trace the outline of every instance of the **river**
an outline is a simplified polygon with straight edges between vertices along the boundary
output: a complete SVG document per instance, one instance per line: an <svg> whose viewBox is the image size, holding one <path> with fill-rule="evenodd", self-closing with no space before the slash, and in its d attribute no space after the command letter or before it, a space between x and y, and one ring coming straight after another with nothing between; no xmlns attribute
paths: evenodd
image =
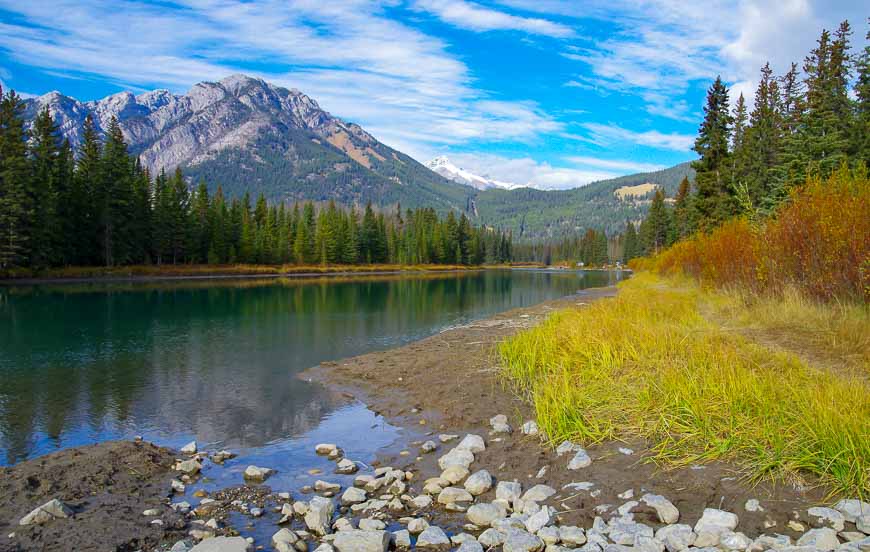
<svg viewBox="0 0 870 552"><path fill-rule="evenodd" d="M348 278L294 279L259 279L133 283L97 283L0 287L0 465L8 465L58 449L139 435L161 445L180 446L195 438L203 447L239 450L247 461L274 464L276 455L285 458L325 436L362 456L394 441L397 431L359 403L348 406L322 387L295 377L299 372L323 362L398 346L431 335L445 328L577 292L582 289L612 284L620 277L619 273L528 270L494 270L478 272Z"/></svg>

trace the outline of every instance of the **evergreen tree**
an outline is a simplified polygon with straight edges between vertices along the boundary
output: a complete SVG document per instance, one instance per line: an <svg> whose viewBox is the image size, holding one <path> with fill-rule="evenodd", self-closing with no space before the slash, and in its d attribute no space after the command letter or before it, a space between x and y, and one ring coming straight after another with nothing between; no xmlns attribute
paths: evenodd
<svg viewBox="0 0 870 552"><path fill-rule="evenodd" d="M31 213L28 194L30 173L26 153L26 135L22 116L23 103L13 90L0 98L0 267L5 268L26 265L29 255L29 224Z"/></svg>
<svg viewBox="0 0 870 552"><path fill-rule="evenodd" d="M865 37L868 43L864 48L857 61L857 81L854 88L857 101L853 127L851 135L850 154L855 162L863 161L866 165L870 165L870 30Z"/></svg>
<svg viewBox="0 0 870 552"><path fill-rule="evenodd" d="M728 109L728 89L718 76L707 93L707 99L704 111L704 119L699 129L699 133L693 148L701 158L691 164L696 171L696 183L697 191L696 206L699 216L699 223L702 229L711 229L734 213L733 192L729 186L729 180L726 174L729 168L729 147L732 119Z"/></svg>
<svg viewBox="0 0 870 552"><path fill-rule="evenodd" d="M29 155L32 174L28 180L28 202L31 217L28 224L30 228L29 245L30 249L29 264L36 268L46 268L52 263L54 256L54 246L58 238L54 235L57 229L56 213L59 145L56 126L46 106L35 118L31 140L29 144Z"/></svg>
<svg viewBox="0 0 870 552"><path fill-rule="evenodd" d="M635 226L632 222L628 222L626 226L624 242L624 248L623 261L627 263L629 261L639 256L641 253L638 241L638 238Z"/></svg>

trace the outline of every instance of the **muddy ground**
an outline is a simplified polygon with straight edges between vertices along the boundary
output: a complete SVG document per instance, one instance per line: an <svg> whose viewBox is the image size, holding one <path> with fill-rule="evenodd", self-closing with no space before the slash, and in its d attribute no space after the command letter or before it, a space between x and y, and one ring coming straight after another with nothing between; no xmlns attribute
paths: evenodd
<svg viewBox="0 0 870 552"><path fill-rule="evenodd" d="M186 532L174 528L185 526L182 518L173 512L166 512L161 518L163 525L154 525L141 513L146 509L158 507L165 502L170 481L175 473L171 471L175 455L173 451L144 442L117 441L64 450L0 469L0 551L103 551L116 550L120 551L149 550L162 541L182 538ZM44 525L19 526L18 521L33 509L54 498L59 498L73 510L75 517L55 520Z"/></svg>
<svg viewBox="0 0 870 552"><path fill-rule="evenodd" d="M590 301L607 300L615 294L615 288L591 289L574 296L500 314L490 319L455 328L404 347L325 364L305 374L353 394L392 423L419 434L476 433L486 437L488 447L471 469L486 468L497 479L522 481L524 489L540 482L558 489L571 482L592 482L595 486L586 491L566 489L559 493L560 523L590 527L598 506L612 505L610 512L627 501L616 496L631 489L636 499L646 492L664 495L681 510L681 523L695 524L706 507L726 509L740 517L739 530L751 536L775 532L797 537L801 536L786 525L797 518L809 529L806 508L824 501L824 489L800 489L788 484L749 484L740 470L723 462L668 470L649 461L649 450L644 442L612 442L586 448L593 460L592 466L576 471L567 471L567 457L558 458L550 445L543 444L538 437L523 436L519 430L524 421L534 419L532 406L503 386L498 377L498 362L495 347L499 341L535 324L560 307L581 308ZM410 455L381 457L380 463L419 471L422 479L439 475L436 459L453 445L445 444L434 454L419 456L414 446L409 446ZM506 414L515 432L499 441L488 435L492 415ZM635 516L637 520L656 527L660 526L652 509ZM765 512L747 512L744 507L748 498L760 500ZM436 519L445 526L462 523L462 515L459 520ZM494 490L479 498L486 502L494 498ZM632 448L635 454L625 455L618 448ZM546 467L546 474L537 478L538 472Z"/></svg>

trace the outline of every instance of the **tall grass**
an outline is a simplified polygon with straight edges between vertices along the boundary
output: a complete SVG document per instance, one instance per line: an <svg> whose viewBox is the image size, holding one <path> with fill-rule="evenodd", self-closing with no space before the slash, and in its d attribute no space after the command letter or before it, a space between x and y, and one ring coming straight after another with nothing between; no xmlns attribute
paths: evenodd
<svg viewBox="0 0 870 552"><path fill-rule="evenodd" d="M650 274L641 274L622 284L617 297L557 313L541 325L518 335L499 345L504 377L533 402L540 426L553 441L572 439L587 443L638 436L648 439L658 460L673 465L726 459L744 467L751 477L822 483L836 492L866 494L870 489L870 385L865 373L821 369L782 347L770 347L741 331L736 312L745 312L741 296L704 290L690 283L675 285ZM854 340L858 339L848 325L832 324ZM770 314L753 321L764 326L778 318ZM792 315L811 312L794 303ZM770 305L757 304L758 313L769 311ZM855 321L858 330L866 318Z"/></svg>

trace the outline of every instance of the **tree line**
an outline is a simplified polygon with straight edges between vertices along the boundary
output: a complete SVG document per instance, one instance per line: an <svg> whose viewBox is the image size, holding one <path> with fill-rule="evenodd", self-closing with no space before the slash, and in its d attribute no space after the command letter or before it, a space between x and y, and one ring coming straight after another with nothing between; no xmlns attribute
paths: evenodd
<svg viewBox="0 0 870 552"><path fill-rule="evenodd" d="M786 199L793 188L811 176L826 178L841 166L858 167L870 164L870 43L856 57L850 54L851 26L845 21L832 33L824 29L814 48L805 59L800 72L795 62L784 75L775 76L768 63L762 68L752 110L748 109L743 95L730 107L728 89L718 76L707 92L704 115L694 147L700 158L692 164L696 174L694 187L684 178L672 205L668 205L661 190L657 191L647 215L637 231L638 248L625 254L627 258L653 254L699 231L708 232L730 218L743 215L753 220L768 216ZM630 222L626 232L635 230Z"/></svg>
<svg viewBox="0 0 870 552"><path fill-rule="evenodd" d="M404 211L397 205L393 213L378 212L369 204L361 211L338 207L333 201L326 205L270 203L261 195L252 203L249 195L227 199L219 186L212 196L204 180L192 189L178 168L171 176L162 172L153 178L135 156L130 155L117 119L112 119L104 138L99 135L90 116L85 120L80 148L74 152L67 140L60 140L58 129L47 109L38 113L29 132L22 116L24 104L14 91L0 92L0 268L22 267L40 269L51 267L197 263L219 264L234 263L358 264L371 263L473 265L510 262L512 255L511 234L488 228L475 228L464 214L458 217L452 212L441 218L431 207Z"/></svg>

